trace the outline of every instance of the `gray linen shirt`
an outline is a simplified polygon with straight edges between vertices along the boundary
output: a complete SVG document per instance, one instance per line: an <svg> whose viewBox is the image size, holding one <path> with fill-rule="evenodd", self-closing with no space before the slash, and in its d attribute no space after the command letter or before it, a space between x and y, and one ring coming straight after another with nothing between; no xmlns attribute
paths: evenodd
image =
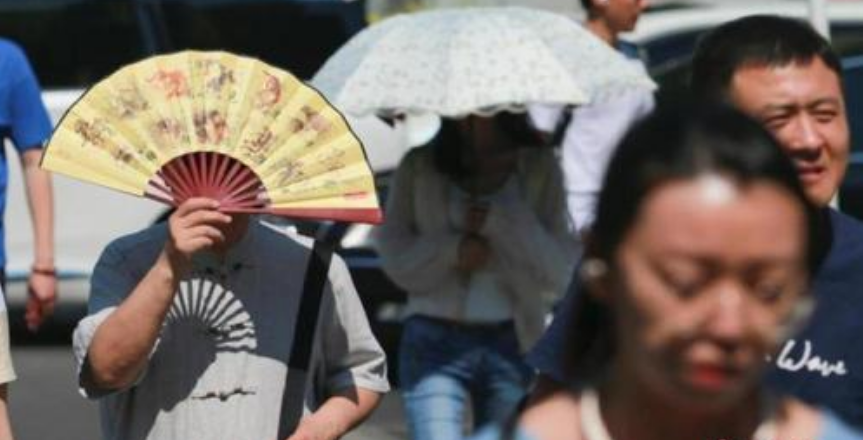
<svg viewBox="0 0 863 440"><path fill-rule="evenodd" d="M385 355L373 336L344 261L334 254L320 312L312 356L312 379L306 389L295 389L286 383L302 386L304 381L290 380L287 364L293 341L294 326L312 240L272 228L253 220L245 237L220 262L208 253L195 256L192 273L181 283L146 369L131 388L120 390L99 389L86 381L87 351L98 327L125 299L152 266L168 235L163 224L116 240L105 249L93 273L88 315L77 326L73 338L81 394L99 400L103 434L106 440L161 439L256 440L275 439L281 425L291 418L280 415L284 393L307 413L317 406L321 397L336 390L354 386L382 393L388 391Z"/></svg>

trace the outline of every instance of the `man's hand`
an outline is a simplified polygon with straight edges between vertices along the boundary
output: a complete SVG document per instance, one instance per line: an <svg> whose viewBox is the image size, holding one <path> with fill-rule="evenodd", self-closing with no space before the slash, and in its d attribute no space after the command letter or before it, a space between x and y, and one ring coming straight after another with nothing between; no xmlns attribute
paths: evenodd
<svg viewBox="0 0 863 440"><path fill-rule="evenodd" d="M37 271L33 271L30 275L28 283L28 297L26 305L25 320L27 327L30 331L35 332L53 313L57 296L57 282L56 275Z"/></svg>
<svg viewBox="0 0 863 440"><path fill-rule="evenodd" d="M175 213L169 217L169 238L164 250L172 267L184 273L188 268L193 255L198 252L224 243L226 237L222 229L232 222L230 216L218 211L219 203L215 200L203 198L193 198L186 201L178 207Z"/></svg>

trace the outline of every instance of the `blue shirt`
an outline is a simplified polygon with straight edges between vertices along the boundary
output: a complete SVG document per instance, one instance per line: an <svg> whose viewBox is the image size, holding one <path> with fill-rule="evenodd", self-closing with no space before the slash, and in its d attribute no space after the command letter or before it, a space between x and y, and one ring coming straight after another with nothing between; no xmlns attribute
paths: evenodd
<svg viewBox="0 0 863 440"><path fill-rule="evenodd" d="M768 384L779 390L793 395L809 403L827 407L852 424L863 427L863 224L857 220L834 210L830 210L831 239L829 251L815 275L812 291L816 299L816 307L808 325L780 348L772 370L768 377Z"/></svg>
<svg viewBox="0 0 863 440"><path fill-rule="evenodd" d="M863 428L863 223L837 211L829 209L828 250L815 274L812 291L816 298L816 308L808 324L800 333L781 346L774 363L775 368L768 373L767 383L781 393L793 395L813 405L826 407L851 424ZM562 363L567 332L572 321L575 301L579 294L574 282L558 309L554 320L538 343L528 355L527 362L542 373L561 383L568 382Z"/></svg>
<svg viewBox="0 0 863 440"><path fill-rule="evenodd" d="M0 128L4 140L10 138L16 150L20 153L28 149L41 147L51 134L52 126L48 113L41 99L40 88L27 59L23 51L13 42L0 38ZM2 218L5 211L8 170L5 148L0 153L0 268L6 265L5 242L5 223Z"/></svg>

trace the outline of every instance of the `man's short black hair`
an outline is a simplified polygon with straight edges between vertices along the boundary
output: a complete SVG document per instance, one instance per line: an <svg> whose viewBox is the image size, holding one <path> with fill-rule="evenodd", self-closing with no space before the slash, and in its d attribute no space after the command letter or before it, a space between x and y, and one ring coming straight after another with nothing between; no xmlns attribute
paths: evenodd
<svg viewBox="0 0 863 440"><path fill-rule="evenodd" d="M593 1L591 0L581 0L582 7L583 7L585 11L589 13L592 10L593 6Z"/></svg>
<svg viewBox="0 0 863 440"><path fill-rule="evenodd" d="M827 40L820 35L807 23L797 19L772 15L754 15L735 20L719 26L704 36L699 42L693 58L690 81L692 89L699 96L713 98L725 98L737 69L747 66L783 67L792 64L808 64L818 57L841 78L841 63Z"/></svg>

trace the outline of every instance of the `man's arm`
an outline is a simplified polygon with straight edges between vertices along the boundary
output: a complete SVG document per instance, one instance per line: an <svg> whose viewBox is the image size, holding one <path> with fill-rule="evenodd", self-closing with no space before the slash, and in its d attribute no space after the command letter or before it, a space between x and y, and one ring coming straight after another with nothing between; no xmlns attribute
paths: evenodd
<svg viewBox="0 0 863 440"><path fill-rule="evenodd" d="M56 280L54 260L54 228L53 193L50 175L39 167L43 149L39 148L25 149L21 154L21 163L34 236L34 260L29 280L28 289L29 294L25 317L27 325L30 330L36 330L53 312L56 296Z"/></svg>
<svg viewBox="0 0 863 440"><path fill-rule="evenodd" d="M381 397L381 393L357 387L353 387L336 391L333 396L327 399L321 407L311 415L302 420L296 430L287 440L332 440L340 438L363 421L379 404Z"/></svg>
<svg viewBox="0 0 863 440"><path fill-rule="evenodd" d="M121 389L130 386L140 374L157 339L165 316L170 308L177 285L178 272L171 264L168 256L163 250L154 265L129 296L98 328L88 351L88 369L84 379L101 389Z"/></svg>
<svg viewBox="0 0 863 440"><path fill-rule="evenodd" d="M386 366L385 355L372 333L346 264L338 255L333 255L329 275L333 301L323 301L319 328L322 345L320 379L324 379L320 385L327 390L327 397L316 411L302 420L294 432L286 440L335 440L359 424L375 409L383 394L390 389L386 377Z"/></svg>
<svg viewBox="0 0 863 440"><path fill-rule="evenodd" d="M193 253L224 242L224 234L215 226L230 223L230 217L215 210L218 206L217 202L207 199L191 199L179 207L169 220L169 239L153 266L125 300L105 320L96 331L87 353L87 368L83 379L102 389L123 389L133 384L143 370L160 333L163 321L170 308L179 282L188 270Z"/></svg>

